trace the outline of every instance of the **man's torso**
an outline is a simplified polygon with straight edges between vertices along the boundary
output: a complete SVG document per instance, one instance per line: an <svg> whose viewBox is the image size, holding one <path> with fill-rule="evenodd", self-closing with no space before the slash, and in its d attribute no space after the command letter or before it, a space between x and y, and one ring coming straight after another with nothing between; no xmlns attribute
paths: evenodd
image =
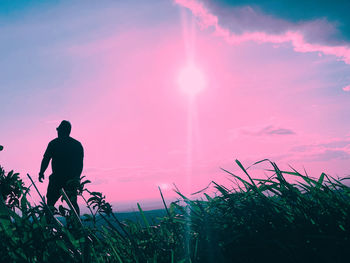
<svg viewBox="0 0 350 263"><path fill-rule="evenodd" d="M71 179L69 178L79 177L81 173L83 164L83 157L84 155L83 148L80 142L70 137L64 138L56 138L50 142L44 155L53 159L51 164L53 173L53 176L57 176L62 178Z"/></svg>

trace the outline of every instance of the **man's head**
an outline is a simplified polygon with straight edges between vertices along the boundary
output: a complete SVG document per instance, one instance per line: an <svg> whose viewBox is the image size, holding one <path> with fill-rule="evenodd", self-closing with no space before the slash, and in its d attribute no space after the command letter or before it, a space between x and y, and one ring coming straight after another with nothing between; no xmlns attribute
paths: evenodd
<svg viewBox="0 0 350 263"><path fill-rule="evenodd" d="M69 121L63 120L60 124L56 129L58 133L58 137L68 137L70 135L71 129L71 125Z"/></svg>

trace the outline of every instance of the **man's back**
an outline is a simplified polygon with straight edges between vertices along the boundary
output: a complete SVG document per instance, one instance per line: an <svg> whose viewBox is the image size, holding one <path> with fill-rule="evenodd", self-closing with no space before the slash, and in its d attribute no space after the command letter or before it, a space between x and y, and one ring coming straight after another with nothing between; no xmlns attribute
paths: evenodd
<svg viewBox="0 0 350 263"><path fill-rule="evenodd" d="M84 153L83 148L80 142L76 140L71 137L65 137L61 138L59 137L50 142L43 157L52 158L52 167L53 175L59 177L63 179L69 179L75 177L79 177L82 171L83 165L83 161Z"/></svg>

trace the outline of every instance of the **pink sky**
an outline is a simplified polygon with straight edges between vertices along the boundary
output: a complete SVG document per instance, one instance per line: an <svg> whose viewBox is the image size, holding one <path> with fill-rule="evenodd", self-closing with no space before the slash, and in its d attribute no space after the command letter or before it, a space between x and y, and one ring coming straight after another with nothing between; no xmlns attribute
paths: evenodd
<svg viewBox="0 0 350 263"><path fill-rule="evenodd" d="M90 189L103 192L116 207L139 202L146 204L155 199L160 200L158 186L162 186L166 199L176 196L172 189L173 182L182 190L196 192L213 180L230 186L229 178L219 167L241 174L233 160L238 159L246 166L265 158L269 158L285 169L289 164L298 169L306 169L312 176L319 176L321 172L343 177L350 174L350 126L349 51L349 45L330 46L306 42L302 31L292 31L278 35L265 32L249 32L239 35L220 25L220 19L199 1L178 0L139 11L126 7L116 7L103 17L105 10L86 10L80 16L85 19L78 22L68 15L68 22L63 22L65 7L51 7L50 11L58 16L50 19L48 23L57 25L57 39L36 50L38 57L18 60L29 65L42 62L53 77L42 80L44 73L28 73L25 68L17 74L25 80L28 74L34 74L26 90L15 92L16 85L9 91L5 90L5 103L15 101L17 105L7 105L5 109L6 117L1 117L1 143L6 148L0 154L1 166L20 172L27 185L26 172L37 178L41 159L48 142L56 136L55 128L63 118L72 122L72 137L81 141L85 149L84 175L92 181ZM178 86L178 76L191 55L205 77L206 87L196 97L189 110L188 96ZM7 25L17 37L23 35L23 27L36 26L38 22L27 13L27 24L16 23ZM82 33L78 23L92 24L96 19L100 26ZM79 35L70 36L67 32L77 30L68 26L75 21ZM155 19L157 8L170 14ZM261 170L251 171L256 176L261 176L266 165L261 165ZM45 194L48 179L38 188ZM18 48L22 52L31 52L29 45ZM114 18L128 12L123 19ZM189 113L192 128L189 135ZM19 107L12 111L10 107Z"/></svg>

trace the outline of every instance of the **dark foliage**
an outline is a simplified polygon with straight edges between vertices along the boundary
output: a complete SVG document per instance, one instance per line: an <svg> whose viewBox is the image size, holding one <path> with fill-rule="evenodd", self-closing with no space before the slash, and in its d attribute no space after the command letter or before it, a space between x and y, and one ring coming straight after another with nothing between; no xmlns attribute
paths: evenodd
<svg viewBox="0 0 350 263"><path fill-rule="evenodd" d="M120 222L102 193L89 191L85 185L91 182L81 177L80 193L91 213L78 218L70 210L61 206L54 213L76 223L69 227L52 218L47 212L45 203L34 207L27 201L28 190L24 185L18 174L12 172L6 173L1 167L0 174L0 188L2 199L0 206L0 258L5 262L195 262L348 262L348 249L350 245L350 188L341 180L322 174L317 180L294 171L281 171L275 163L270 162L273 168L271 177L265 180L252 178L240 162L236 161L248 180L245 180L227 171L238 183L235 188L227 188L212 182L218 192L213 196L203 193L205 200L191 200L176 189L180 199L166 208L166 213L155 225L149 222L138 204L142 223L128 220ZM301 182L291 183L284 178L286 174L293 176Z"/></svg>

